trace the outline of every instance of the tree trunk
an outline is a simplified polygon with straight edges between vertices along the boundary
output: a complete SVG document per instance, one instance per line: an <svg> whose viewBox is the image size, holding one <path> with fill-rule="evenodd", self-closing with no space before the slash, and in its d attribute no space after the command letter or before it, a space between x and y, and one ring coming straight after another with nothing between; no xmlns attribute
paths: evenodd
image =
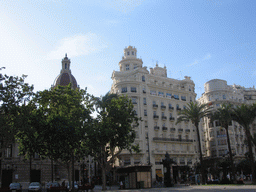
<svg viewBox="0 0 256 192"><path fill-rule="evenodd" d="M52 182L54 181L53 174L53 160L51 158L51 170Z"/></svg>
<svg viewBox="0 0 256 192"><path fill-rule="evenodd" d="M31 182L31 176L32 162L32 158L30 154L29 166L30 178L30 184Z"/></svg>
<svg viewBox="0 0 256 192"><path fill-rule="evenodd" d="M105 192L106 188L106 169L103 165L102 168L102 190L104 190Z"/></svg>
<svg viewBox="0 0 256 192"><path fill-rule="evenodd" d="M232 149L231 148L229 134L228 130L228 126L229 125L225 126L227 137L228 146L229 150L229 154L231 165L232 171L231 180L233 183L236 179L235 174L235 169L233 161Z"/></svg>
<svg viewBox="0 0 256 192"><path fill-rule="evenodd" d="M199 125L198 123L195 123L195 128L196 126L198 140L199 150L200 157L201 169L201 179L200 179L203 184L205 184L205 180L204 167L202 155L201 142L200 138Z"/></svg>
<svg viewBox="0 0 256 192"><path fill-rule="evenodd" d="M74 174L74 152L72 152L72 192L74 192L75 191L74 186L74 179L75 181Z"/></svg>
<svg viewBox="0 0 256 192"><path fill-rule="evenodd" d="M250 160L252 175L252 181L253 183L256 182L255 171L254 159L252 149L251 139L251 135L249 130L249 126L245 128L246 135L248 143L249 152Z"/></svg>
<svg viewBox="0 0 256 192"><path fill-rule="evenodd" d="M71 189L71 172L70 174L71 170L71 166L70 161L67 165L68 176L69 190Z"/></svg>

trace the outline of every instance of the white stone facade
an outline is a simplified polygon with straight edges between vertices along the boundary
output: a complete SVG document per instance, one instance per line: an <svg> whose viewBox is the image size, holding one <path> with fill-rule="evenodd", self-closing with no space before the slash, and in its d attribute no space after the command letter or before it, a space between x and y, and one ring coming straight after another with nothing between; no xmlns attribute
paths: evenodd
<svg viewBox="0 0 256 192"><path fill-rule="evenodd" d="M183 166L187 165L191 167L198 160L198 143L195 129L191 122L183 122L175 126L178 111L184 108L187 103L191 101L195 101L196 95L194 91L195 84L189 77L185 76L185 79L181 80L172 79L167 77L167 72L166 67L159 67L157 63L154 68L151 68L148 72L147 67L143 67L143 63L141 59L137 58L137 51L135 47L130 46L124 49L124 55L119 63L120 71L114 71L112 75L113 83L111 89L112 93L124 94L131 98L138 116L142 118L142 121L139 126L134 128L136 132L136 139L135 143L139 144L142 153L132 155L127 151L123 151L120 157L121 166L144 164L148 164L149 160L152 166L152 179L156 179L156 173L163 173L161 162L167 151L172 159L177 162L178 166Z"/></svg>
<svg viewBox="0 0 256 192"><path fill-rule="evenodd" d="M255 88L245 88L241 86L237 85L227 85L227 81L218 79L214 79L204 83L205 91L202 95L198 100L199 103L202 103L212 105L215 110L219 107L224 103L230 103L235 105L239 105L243 103L250 104L254 103L256 100L256 92ZM204 138L204 143L203 147L204 151L206 157L211 157L213 158L226 156L228 152L227 139L226 133L225 129L221 127L217 121L210 123L210 120L208 118L204 118L200 125L203 132ZM229 131L232 153L235 154L235 161L239 162L238 161L242 158L244 158L244 153L248 152L248 148L244 141L246 137L245 133L242 126L237 123L233 121L229 126ZM256 132L256 124L251 125L251 132ZM255 151L255 149L252 150Z"/></svg>

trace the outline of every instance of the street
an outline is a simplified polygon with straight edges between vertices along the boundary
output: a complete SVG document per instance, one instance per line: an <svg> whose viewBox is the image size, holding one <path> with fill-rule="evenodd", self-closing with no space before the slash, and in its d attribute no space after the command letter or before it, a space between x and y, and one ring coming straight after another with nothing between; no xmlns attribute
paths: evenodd
<svg viewBox="0 0 256 192"><path fill-rule="evenodd" d="M150 191L150 192L154 191L163 192L175 192L184 191L203 192L217 192L221 191L230 192L249 192L256 191L256 185L212 185L202 185L204 186L198 185L188 186L182 185L178 185L180 186L177 186L169 188L160 188L140 189L135 189L133 190L129 189L125 190L120 190L116 187L112 187L112 188L113 189L109 190L109 187L107 191L112 191L121 192L121 191L128 192L141 192L141 191L145 192ZM98 192L101 191L101 186L95 186L94 192Z"/></svg>

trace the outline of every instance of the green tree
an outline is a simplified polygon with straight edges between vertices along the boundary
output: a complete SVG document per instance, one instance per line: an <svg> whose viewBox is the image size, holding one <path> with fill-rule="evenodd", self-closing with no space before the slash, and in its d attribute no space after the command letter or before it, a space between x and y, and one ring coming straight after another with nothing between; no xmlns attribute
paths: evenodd
<svg viewBox="0 0 256 192"><path fill-rule="evenodd" d="M0 153L3 154L5 149L16 140L14 138L18 130L16 129L23 125L20 122L20 114L22 109L20 106L26 102L30 100L31 96L33 96L33 85L31 86L27 83L25 81L26 76L24 75L21 77L4 75L0 72L0 147ZM2 155L0 158L0 173L1 171L1 165ZM2 67L0 70L4 69Z"/></svg>
<svg viewBox="0 0 256 192"><path fill-rule="evenodd" d="M112 167L116 159L121 152L125 149L131 151L139 152L139 146L134 144L135 138L135 132L132 125L138 126L139 119L136 115L131 100L127 97L123 96L119 96L112 94L108 93L103 97L99 98L95 98L95 106L97 109L98 113L94 123L94 128L87 131L87 144L91 152L90 154L97 160L102 169L102 183L103 181L102 189L106 191L106 174Z"/></svg>
<svg viewBox="0 0 256 192"><path fill-rule="evenodd" d="M229 152L229 158L231 165L232 171L232 175L231 180L235 180L236 179L235 174L235 169L233 161L232 151L230 143L229 130L229 124L232 123L232 111L233 109L231 104L222 104L221 107L216 110L210 117L211 118L211 122L215 121L215 120L219 121L220 125L224 128L225 128L227 137L227 141Z"/></svg>
<svg viewBox="0 0 256 192"><path fill-rule="evenodd" d="M235 107L234 107L232 115L233 120L240 124L244 129L247 141L248 141L249 155L250 162L252 174L252 178L253 182L256 182L255 167L253 154L252 149L251 135L250 130L250 126L253 122L255 120L256 114L256 104L252 105L250 105L242 104L242 105Z"/></svg>
<svg viewBox="0 0 256 192"><path fill-rule="evenodd" d="M42 157L51 159L63 165L68 169L69 181L71 181L71 175L74 182L74 162L80 158L85 156L85 139L86 131L91 124L91 111L90 98L84 89L77 89L73 90L70 85L64 87L60 86L46 90L38 92L34 100L37 107L33 112L33 114L30 118L28 129L32 130L26 133L24 129L18 136L20 143L19 148L22 155L28 154L30 151L39 153ZM31 134L38 136L37 144L33 146L33 140L31 140ZM33 118L36 121L32 121Z"/></svg>
<svg viewBox="0 0 256 192"><path fill-rule="evenodd" d="M201 180L204 184L205 183L205 179L203 162L201 144L200 134L199 127L199 123L202 118L208 116L210 113L211 108L206 104L199 104L195 102L191 102L187 104L185 109L180 111L178 115L179 115L177 119L176 124L177 124L183 121L191 121L194 125L196 129L198 141L198 145L200 158L201 170Z"/></svg>

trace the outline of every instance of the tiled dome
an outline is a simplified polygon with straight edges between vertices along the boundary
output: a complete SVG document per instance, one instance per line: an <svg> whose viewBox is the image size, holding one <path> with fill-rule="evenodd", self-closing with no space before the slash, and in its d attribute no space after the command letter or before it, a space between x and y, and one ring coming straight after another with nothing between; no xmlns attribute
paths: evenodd
<svg viewBox="0 0 256 192"><path fill-rule="evenodd" d="M77 86L77 82L75 78L71 73L70 66L70 58L69 60L66 53L64 60L63 58L62 61L62 71L61 69L60 75L57 76L54 82L53 86L56 87L58 85L65 86L69 85L70 82L71 84L73 89L75 89L79 86Z"/></svg>

